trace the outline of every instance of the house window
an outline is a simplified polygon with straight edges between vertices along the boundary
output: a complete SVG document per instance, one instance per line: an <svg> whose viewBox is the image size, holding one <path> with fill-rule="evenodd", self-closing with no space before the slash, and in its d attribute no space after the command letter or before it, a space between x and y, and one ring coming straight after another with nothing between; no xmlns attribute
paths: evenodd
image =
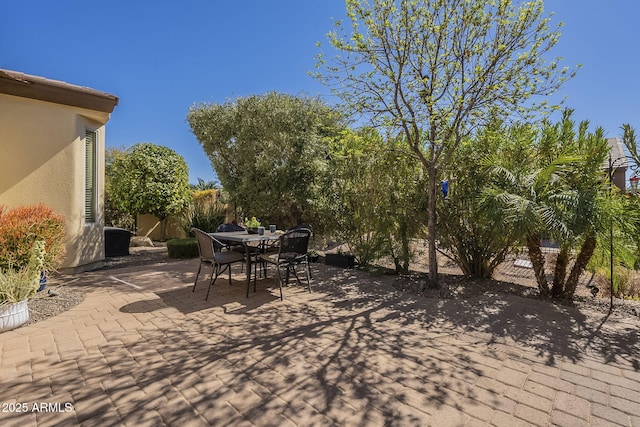
<svg viewBox="0 0 640 427"><path fill-rule="evenodd" d="M97 132L95 131L86 130L85 137L85 209L84 218L86 223L96 223L97 199Z"/></svg>

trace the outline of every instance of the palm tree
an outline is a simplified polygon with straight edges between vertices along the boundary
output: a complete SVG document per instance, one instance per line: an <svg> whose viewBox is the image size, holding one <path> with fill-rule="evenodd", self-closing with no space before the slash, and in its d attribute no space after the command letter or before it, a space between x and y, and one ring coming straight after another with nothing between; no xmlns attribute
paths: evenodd
<svg viewBox="0 0 640 427"><path fill-rule="evenodd" d="M529 256L538 286L541 299L547 299L550 293L549 285L545 273L545 258L541 249L542 235L558 237L564 229L555 200L562 199L563 195L557 174L558 165L553 164L544 168L540 168L530 171L524 171L510 170L503 166L496 165L493 171L496 184L484 191L484 204L488 206L496 206L502 213L503 229L512 230L517 235L522 236L522 243L527 247Z"/></svg>
<svg viewBox="0 0 640 427"><path fill-rule="evenodd" d="M554 125L544 123L539 138L531 143L532 148L529 162L521 162L513 165L511 159L499 160L494 168L495 184L485 191L486 204L500 206L504 213L504 221L523 236L523 242L528 250L541 298L546 299L550 297L565 303L571 303L580 277L596 248L598 232L605 227L608 207L602 171L602 165L608 153L608 146L601 128L592 133L587 132L588 122L581 122L576 133L571 110L565 110L562 121ZM552 287L550 288L545 272L545 258L541 249L542 235L559 242L560 248L556 256ZM574 260L571 270L566 272Z"/></svg>
<svg viewBox="0 0 640 427"><path fill-rule="evenodd" d="M625 146L629 152L631 157L636 165L640 165L640 153L638 152L638 148L635 133L635 129L629 124L622 124L623 136L623 142Z"/></svg>
<svg viewBox="0 0 640 427"><path fill-rule="evenodd" d="M603 180L602 166L609 152L609 147L604 136L604 131L600 128L596 129L595 133L587 133L588 122L581 122L578 133L569 145L579 159L571 164L563 179L570 193L565 203L564 221L567 226L567 234L563 242L566 249L563 255L568 257L569 249L579 247L574 264L567 276L566 272L569 262L556 263L552 293L553 297L567 303L571 302L581 275L584 271L596 248L599 233L609 228L611 207L607 181Z"/></svg>
<svg viewBox="0 0 640 427"><path fill-rule="evenodd" d="M200 190L210 190L219 188L220 184L216 181L210 180L212 181L205 181L204 179L197 177L198 183L196 184L191 184L192 189L197 191Z"/></svg>

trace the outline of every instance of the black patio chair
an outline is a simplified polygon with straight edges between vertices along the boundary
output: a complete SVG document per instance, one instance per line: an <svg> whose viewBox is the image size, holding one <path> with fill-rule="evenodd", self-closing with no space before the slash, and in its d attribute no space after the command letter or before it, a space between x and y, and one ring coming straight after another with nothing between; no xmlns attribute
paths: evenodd
<svg viewBox="0 0 640 427"><path fill-rule="evenodd" d="M290 229L291 230L298 230L305 229L309 230L311 236L313 236L313 229L311 225L310 224L302 223L303 224L299 224ZM313 277L311 268L309 267L308 271L311 278Z"/></svg>
<svg viewBox="0 0 640 427"><path fill-rule="evenodd" d="M199 250L200 262L198 270L192 291L195 292L200 272L203 264L209 265L212 269L210 277L208 291L205 299L208 300L210 290L219 275L228 269L229 273L229 284L232 285L231 276L231 264L238 262L245 262L244 254L234 251L223 251L225 245L221 242L200 229L192 228L191 232L195 234L197 241Z"/></svg>
<svg viewBox="0 0 640 427"><path fill-rule="evenodd" d="M291 230L308 229L312 235L313 233L313 229L311 225L309 224L303 223L295 226L290 229Z"/></svg>
<svg viewBox="0 0 640 427"><path fill-rule="evenodd" d="M222 224L221 224L217 227L216 232L229 232L240 231L244 231L244 228L234 223L224 223Z"/></svg>
<svg viewBox="0 0 640 427"><path fill-rule="evenodd" d="M260 258L266 262L276 267L276 274L280 291L280 297L283 301L283 290L281 269L285 269L286 272L285 281L288 286L290 274L293 274L297 281L302 285L296 271L296 267L300 266L304 267L307 283L307 288L311 293L310 280L310 276L308 258L308 246L311 234L310 230L305 228L294 230L290 230L280 236L278 249L278 253L265 253L260 255Z"/></svg>

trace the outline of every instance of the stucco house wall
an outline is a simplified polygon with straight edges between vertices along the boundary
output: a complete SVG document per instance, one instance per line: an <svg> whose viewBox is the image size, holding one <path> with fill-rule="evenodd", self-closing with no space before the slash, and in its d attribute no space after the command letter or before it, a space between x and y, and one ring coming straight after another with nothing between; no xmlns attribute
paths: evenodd
<svg viewBox="0 0 640 427"><path fill-rule="evenodd" d="M65 217L66 239L66 256L61 267L65 271L83 271L100 266L104 260L104 219L103 215L105 126L118 100L115 96L101 93L90 89L0 69L0 204L10 207L43 203ZM85 135L87 130L96 132L96 190L97 194L95 222L85 222ZM110 100L109 104L104 108L83 98L88 94Z"/></svg>

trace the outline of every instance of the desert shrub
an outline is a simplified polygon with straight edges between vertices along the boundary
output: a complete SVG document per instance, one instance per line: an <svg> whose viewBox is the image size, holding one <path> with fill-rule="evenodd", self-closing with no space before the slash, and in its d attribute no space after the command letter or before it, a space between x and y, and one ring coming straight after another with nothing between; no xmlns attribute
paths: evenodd
<svg viewBox="0 0 640 427"><path fill-rule="evenodd" d="M402 154L406 148L403 141L387 140L374 129L362 128L354 131L345 131L331 143L327 170L323 179L321 195L316 202L316 209L320 214L320 229L347 244L351 253L356 256L359 266L364 268L383 257L391 256L398 273L407 273L413 256L409 243L422 229L420 213L425 201L419 170L410 157Z"/></svg>
<svg viewBox="0 0 640 427"><path fill-rule="evenodd" d="M168 258L194 258L199 256L199 252L197 242L195 238L187 238L183 239L172 239L167 242Z"/></svg>
<svg viewBox="0 0 640 427"><path fill-rule="evenodd" d="M45 241L45 252L43 266L44 271L54 271L59 265L65 253L64 240L64 218L45 205L39 204L38 205L22 206L7 210L0 206L0 268L8 269L10 265L14 268L20 268L28 265L35 242L39 240Z"/></svg>
<svg viewBox="0 0 640 427"><path fill-rule="evenodd" d="M132 232L135 232L135 216L129 213L121 211L115 207L109 192L105 192L104 204L105 224L107 226L111 226L125 229Z"/></svg>
<svg viewBox="0 0 640 427"><path fill-rule="evenodd" d="M218 203L221 199L221 195L220 190L212 189L206 189L204 190L194 190L192 197L192 201L195 203L214 204Z"/></svg>
<svg viewBox="0 0 640 427"><path fill-rule="evenodd" d="M632 299L640 297L640 276L636 271L617 266L614 269L615 282L614 280L614 297Z"/></svg>
<svg viewBox="0 0 640 427"><path fill-rule="evenodd" d="M45 256L45 242L41 240L37 240L34 244L30 252L30 257L27 265L17 268L11 263L6 267L0 267L0 304L5 303L16 303L28 298L32 298L36 293L40 285L40 277Z"/></svg>
<svg viewBox="0 0 640 427"><path fill-rule="evenodd" d="M640 296L640 272L626 268L622 266L614 266L614 297L618 298L635 299L637 300ZM603 268L595 270L595 283L599 290L601 296L606 297L610 297L610 272L608 268Z"/></svg>
<svg viewBox="0 0 640 427"><path fill-rule="evenodd" d="M192 226L202 230L211 232L215 231L218 225L224 222L226 214L224 204L219 202L216 190L203 190L194 192L192 201L179 217L181 227L189 236Z"/></svg>

